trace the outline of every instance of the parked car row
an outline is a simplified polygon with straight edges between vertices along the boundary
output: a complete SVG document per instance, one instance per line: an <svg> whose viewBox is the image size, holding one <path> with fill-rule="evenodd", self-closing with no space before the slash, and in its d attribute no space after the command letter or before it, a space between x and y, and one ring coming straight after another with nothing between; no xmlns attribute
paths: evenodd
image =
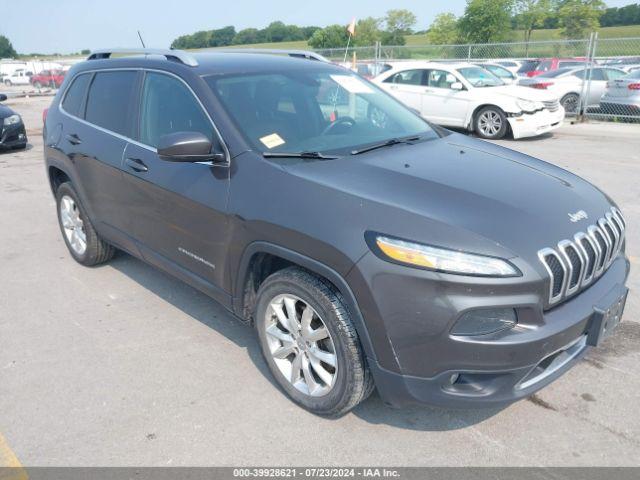
<svg viewBox="0 0 640 480"><path fill-rule="evenodd" d="M552 131L561 126L565 113L576 114L581 105L584 111L625 116L637 116L640 112L640 68L634 69L634 57L621 61L588 65L585 58L562 59L554 58L541 61L496 60L489 62L453 62L405 61L380 64L377 69L382 72L371 80L432 122L443 126L468 129L484 139L499 139L510 133L514 139L535 136ZM373 70L367 68L368 78Z"/></svg>
<svg viewBox="0 0 640 480"><path fill-rule="evenodd" d="M2 83L7 86L31 85L39 89L44 87L59 88L64 80L66 72L63 70L43 70L36 74L30 71L23 69L18 69L12 73L2 77Z"/></svg>

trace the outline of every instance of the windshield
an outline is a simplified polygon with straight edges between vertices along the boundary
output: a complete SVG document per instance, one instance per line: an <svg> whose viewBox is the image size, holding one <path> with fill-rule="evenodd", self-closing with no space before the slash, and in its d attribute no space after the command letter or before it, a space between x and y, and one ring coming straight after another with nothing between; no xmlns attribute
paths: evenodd
<svg viewBox="0 0 640 480"><path fill-rule="evenodd" d="M400 137L419 136L423 139L438 138L437 134L426 121L372 84L349 72L336 69L318 70L306 70L253 74L234 74L209 76L204 78L253 148L263 152L313 152L344 154L364 146Z"/></svg>
<svg viewBox="0 0 640 480"><path fill-rule="evenodd" d="M456 69L470 84L477 88L501 86L505 83L493 74L484 68L478 67L465 67L465 68Z"/></svg>

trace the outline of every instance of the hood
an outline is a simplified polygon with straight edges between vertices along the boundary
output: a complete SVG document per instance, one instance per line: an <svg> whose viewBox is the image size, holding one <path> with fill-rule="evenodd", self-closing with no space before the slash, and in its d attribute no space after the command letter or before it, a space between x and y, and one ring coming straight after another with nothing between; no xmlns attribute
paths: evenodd
<svg viewBox="0 0 640 480"><path fill-rule="evenodd" d="M550 92L520 85L512 84L511 85L507 85L490 88L492 94L497 94L515 99L520 98L532 101L549 101L556 100L557 96Z"/></svg>
<svg viewBox="0 0 640 480"><path fill-rule="evenodd" d="M0 119L2 119L12 115L15 113L12 109L8 107L1 104L0 105Z"/></svg>
<svg viewBox="0 0 640 480"><path fill-rule="evenodd" d="M458 134L413 145L398 145L355 156L348 156L332 161L295 162L282 167L288 172L334 191L332 196L342 198L343 214L350 215L355 227L440 246L497 256L535 258L539 249L550 246L584 229L607 211L611 204L607 196L588 182L564 170L542 161L495 145ZM568 215L584 209L589 218L572 224ZM326 204L337 205L330 199L325 199Z"/></svg>

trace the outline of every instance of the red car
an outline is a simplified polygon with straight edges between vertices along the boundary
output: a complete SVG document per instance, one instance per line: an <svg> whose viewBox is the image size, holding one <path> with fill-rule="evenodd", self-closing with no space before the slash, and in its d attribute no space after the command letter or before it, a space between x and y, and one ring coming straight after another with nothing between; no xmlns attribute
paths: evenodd
<svg viewBox="0 0 640 480"><path fill-rule="evenodd" d="M34 87L39 88L44 86L48 86L52 88L59 88L62 83L63 83L66 71L58 70L43 70L36 74L31 77L30 82Z"/></svg>
<svg viewBox="0 0 640 480"><path fill-rule="evenodd" d="M531 60L524 60L517 74L521 76L533 77L549 71L565 68L577 67L585 65L587 61L587 59L583 57L576 57L572 58L546 58Z"/></svg>

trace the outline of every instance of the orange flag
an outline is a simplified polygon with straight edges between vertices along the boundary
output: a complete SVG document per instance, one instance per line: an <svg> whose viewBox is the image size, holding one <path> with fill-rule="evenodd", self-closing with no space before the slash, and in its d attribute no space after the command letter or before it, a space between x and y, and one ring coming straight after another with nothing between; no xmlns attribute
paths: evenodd
<svg viewBox="0 0 640 480"><path fill-rule="evenodd" d="M347 30L351 36L355 36L355 31L356 23L355 16L347 28Z"/></svg>

